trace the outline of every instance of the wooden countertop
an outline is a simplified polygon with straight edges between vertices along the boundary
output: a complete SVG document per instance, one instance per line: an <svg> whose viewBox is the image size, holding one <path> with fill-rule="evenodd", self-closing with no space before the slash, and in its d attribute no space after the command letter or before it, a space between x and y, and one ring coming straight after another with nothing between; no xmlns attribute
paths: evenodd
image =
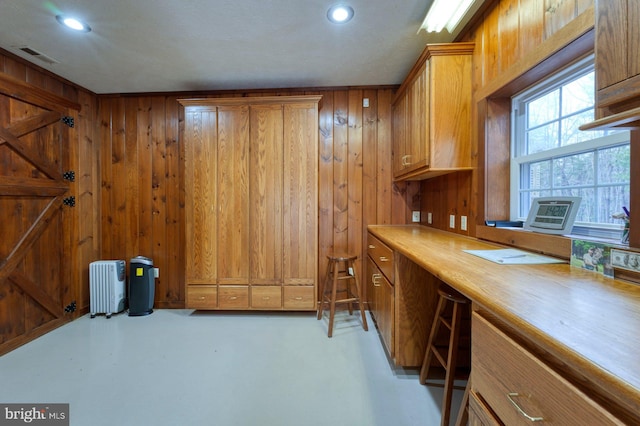
<svg viewBox="0 0 640 426"><path fill-rule="evenodd" d="M419 225L369 225L368 230L394 250L405 256L494 314L573 370L576 374L584 374L599 394L606 395L640 418L640 286L563 264L527 265L500 265L464 252L469 250L501 248L495 244Z"/></svg>

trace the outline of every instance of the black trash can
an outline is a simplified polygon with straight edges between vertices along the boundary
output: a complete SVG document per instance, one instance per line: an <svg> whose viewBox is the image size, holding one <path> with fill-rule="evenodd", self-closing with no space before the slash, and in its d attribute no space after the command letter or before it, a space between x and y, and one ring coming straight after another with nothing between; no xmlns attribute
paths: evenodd
<svg viewBox="0 0 640 426"><path fill-rule="evenodd" d="M142 256L138 256L130 260L130 268L128 294L129 310L128 316L142 316L152 314L155 292L155 272L153 266L153 260Z"/></svg>

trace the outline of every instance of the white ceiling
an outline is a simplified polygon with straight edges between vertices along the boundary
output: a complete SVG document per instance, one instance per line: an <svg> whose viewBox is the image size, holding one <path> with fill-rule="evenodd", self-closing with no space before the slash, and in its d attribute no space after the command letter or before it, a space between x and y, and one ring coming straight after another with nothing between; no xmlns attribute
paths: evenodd
<svg viewBox="0 0 640 426"><path fill-rule="evenodd" d="M355 16L349 24L333 24L326 19L327 9L339 0L0 0L0 47L98 94L117 93L308 87L325 87L400 84L428 42L451 41L452 35L434 36L418 30L432 0L343 0L354 8ZM60 25L55 18L58 13L77 14L93 28L90 33L76 33ZM57 64L48 64L19 50L24 45L56 60Z"/></svg>

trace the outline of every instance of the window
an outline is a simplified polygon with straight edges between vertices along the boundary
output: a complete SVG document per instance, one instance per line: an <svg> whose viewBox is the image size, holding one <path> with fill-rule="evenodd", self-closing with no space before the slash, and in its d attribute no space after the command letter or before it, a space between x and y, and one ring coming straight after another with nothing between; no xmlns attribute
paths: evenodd
<svg viewBox="0 0 640 426"><path fill-rule="evenodd" d="M622 221L610 216L629 204L630 195L630 148L628 131L580 131L577 127L594 119L594 74L593 55L575 63L567 68L512 98L511 208L511 220L525 220L533 198L541 196L581 196L582 200L573 231L577 233L603 237L615 237L622 228Z"/></svg>

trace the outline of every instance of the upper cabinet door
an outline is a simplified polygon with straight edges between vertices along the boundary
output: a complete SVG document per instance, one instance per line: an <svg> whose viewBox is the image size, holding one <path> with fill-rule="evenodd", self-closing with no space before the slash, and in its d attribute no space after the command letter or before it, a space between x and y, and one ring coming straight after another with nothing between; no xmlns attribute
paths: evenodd
<svg viewBox="0 0 640 426"><path fill-rule="evenodd" d="M250 230L249 256L250 260L250 283L258 285L263 284L281 284L283 279L282 265L283 249L282 237L283 231L283 160L283 107L279 104L273 105L251 105L250 168L249 172L250 178L249 190L250 194L250 206L249 210Z"/></svg>
<svg viewBox="0 0 640 426"><path fill-rule="evenodd" d="M598 0L596 15L596 58L597 86L598 90L608 87L624 80L629 76L628 63L628 50L627 0Z"/></svg>
<svg viewBox="0 0 640 426"><path fill-rule="evenodd" d="M249 137L249 106L245 105L218 106L218 136L217 207L218 245L218 284L247 284L249 280Z"/></svg>
<svg viewBox="0 0 640 426"><path fill-rule="evenodd" d="M314 102L284 104L284 157L283 162L284 178L283 211L284 230L283 239L284 251L283 264L285 285L313 285L317 282L318 228L318 104Z"/></svg>
<svg viewBox="0 0 640 426"><path fill-rule="evenodd" d="M217 279L217 194L216 190L217 172L217 116L216 107L210 108L185 108L184 144L185 154L185 184L188 206L185 210L185 237L187 242L185 255L186 267L186 284L215 284Z"/></svg>
<svg viewBox="0 0 640 426"><path fill-rule="evenodd" d="M640 52L638 47L640 45L640 2L636 0L596 0L596 36L595 47L596 57L595 62L597 95L596 100L596 118L605 125L600 126L597 122L584 128L612 127L629 128L638 128L640 124Z"/></svg>

